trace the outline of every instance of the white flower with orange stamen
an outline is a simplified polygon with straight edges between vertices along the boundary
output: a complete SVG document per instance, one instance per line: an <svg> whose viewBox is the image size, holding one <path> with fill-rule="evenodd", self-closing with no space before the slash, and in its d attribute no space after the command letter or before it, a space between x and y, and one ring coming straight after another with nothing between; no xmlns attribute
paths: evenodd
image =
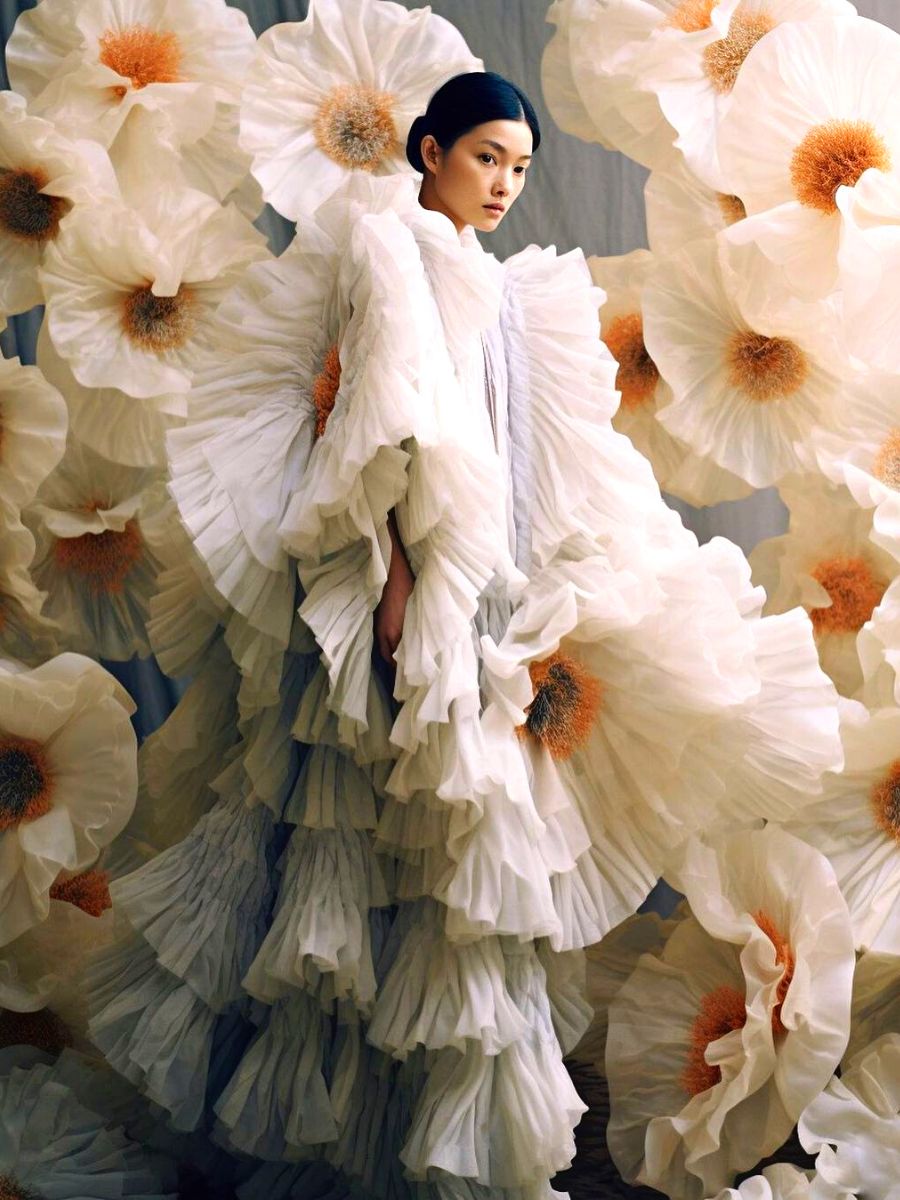
<svg viewBox="0 0 900 1200"><path fill-rule="evenodd" d="M857 947L900 954L900 708L883 709L870 713L855 703L846 706L841 724L846 763L841 773L825 775L823 795L783 825L786 830L817 848L830 861L849 908Z"/></svg>
<svg viewBox="0 0 900 1200"><path fill-rule="evenodd" d="M312 212L355 170L380 175L411 171L404 152L409 127L440 85L456 74L483 69L481 61L472 56L457 29L427 8L410 11L388 0L358 0L351 10L339 0L311 0L306 20L275 25L261 34L244 93L241 118L241 144L253 157L252 170L266 198L283 216L293 219Z"/></svg>
<svg viewBox="0 0 900 1200"><path fill-rule="evenodd" d="M822 666L842 694L850 697L858 691L863 679L856 639L885 596L889 584L898 573L898 562L871 541L872 514L859 508L845 487L837 487L817 475L793 478L781 485L781 494L790 512L789 533L760 542L750 556L755 581L765 587L768 597L767 612L783 612L799 604L809 612Z"/></svg>
<svg viewBox="0 0 900 1200"><path fill-rule="evenodd" d="M135 706L110 674L90 660L74 654L62 654L30 672L5 663L0 678L0 945L6 945L48 916L52 888L62 872L78 873L95 862L99 853L127 825L136 797L136 741L129 717Z"/></svg>
<svg viewBox="0 0 900 1200"><path fill-rule="evenodd" d="M860 507L872 510L873 540L900 561L900 377L880 375L872 371L846 397L841 425L833 430L819 432L812 441L820 470L834 483L845 485Z"/></svg>
<svg viewBox="0 0 900 1200"><path fill-rule="evenodd" d="M700 458L683 442L673 437L657 419L657 410L671 401L671 391L645 347L642 306L644 290L656 264L654 256L646 250L637 250L627 255L608 258L591 257L587 260L594 282L604 290L607 298L600 309L601 335L618 366L615 386L621 395L620 406L613 419L613 427L630 438L638 450L649 459L660 487L693 504L701 505L740 498L750 493L750 486L706 458Z"/></svg>
<svg viewBox="0 0 900 1200"><path fill-rule="evenodd" d="M163 190L149 196L140 211L112 206L73 212L45 257L40 274L47 302L49 336L80 384L93 388L114 388L141 399L188 391L197 350L208 336L213 312L246 265L267 255L263 236L233 207L222 208L214 199L195 190Z"/></svg>
<svg viewBox="0 0 900 1200"><path fill-rule="evenodd" d="M840 260L842 275L845 336L859 358L872 368L889 373L900 373L900 352L897 347L900 328L900 311L893 284L900 261L900 166L891 175L872 170L863 176L852 192L839 190L838 205L844 220Z"/></svg>
<svg viewBox="0 0 900 1200"><path fill-rule="evenodd" d="M780 266L793 292L811 300L831 293L859 268L859 262L839 261L847 209L854 204L855 189L866 183L868 171L887 176L900 170L900 115L891 100L900 85L900 34L872 20L823 17L815 20L784 23L765 36L745 62L732 92L732 101L720 124L718 146L724 189L741 197L749 218L731 227L724 236L735 244L756 243L770 260Z"/></svg>
<svg viewBox="0 0 900 1200"><path fill-rule="evenodd" d="M722 189L723 185L716 144L718 124L730 105L732 92L747 56L766 35L783 23L803 21L822 16L855 17L857 9L847 0L718 0L709 7L708 25L685 31L673 19L662 23L648 40L635 49L630 64L642 87L656 95L663 114L678 135L675 143L692 171L713 188Z"/></svg>
<svg viewBox="0 0 900 1200"><path fill-rule="evenodd" d="M644 301L644 335L648 351L672 390L672 401L660 405L658 417L669 433L685 441L697 455L707 457L755 487L767 486L811 464L810 433L833 422L843 398L843 385L822 342L828 335L805 309L779 320L758 321L751 325L738 309L720 268L716 240L701 241L661 262L646 287ZM823 304L818 320L825 321L832 315Z"/></svg>
<svg viewBox="0 0 900 1200"><path fill-rule="evenodd" d="M664 169L652 171L644 189L648 238L648 244L655 254L662 256L677 252L695 239L713 236L747 215L739 197L716 191L697 178L681 158Z"/></svg>
<svg viewBox="0 0 900 1200"><path fill-rule="evenodd" d="M64 458L25 513L25 519L38 544L32 571L36 583L48 593L44 612L61 626L61 640L68 648L114 660L126 660L136 654L150 653L145 628L159 565L152 543L167 500L160 472L113 464L83 446L71 442Z"/></svg>
<svg viewBox="0 0 900 1200"><path fill-rule="evenodd" d="M849 915L827 859L775 827L729 837L712 846L691 843L673 880L685 893L694 915L680 922L660 953L643 954L610 1006L606 1059L611 1111L607 1135L610 1151L625 1179L657 1187L675 1200L699 1200L730 1184L737 1172L751 1168L785 1141L803 1110L821 1091L839 1063L849 1031L854 954Z"/></svg>
<svg viewBox="0 0 900 1200"><path fill-rule="evenodd" d="M672 144L676 133L663 115L656 96L644 88L632 61L635 53L658 28L671 26L683 34L709 25L709 12L715 0L609 0L601 5L591 0L555 0L546 17L556 28L542 59L542 82L545 99L553 117L564 131L622 152L651 169L673 164L679 157Z"/></svg>
<svg viewBox="0 0 900 1200"><path fill-rule="evenodd" d="M801 1117L798 1130L802 1146L810 1153L817 1153L816 1169L828 1190L823 1189L823 1196L844 1197L850 1195L896 1200L900 1197L900 1033L893 1031L884 1035L856 1054L842 1070L840 1078L834 1078L822 1094L813 1100Z"/></svg>
<svg viewBox="0 0 900 1200"><path fill-rule="evenodd" d="M96 867L78 873L64 872L51 887L47 919L33 926L0 950L0 1007L15 1013L37 1013L47 1009L73 1038L86 1038L88 1016L85 993L80 986L79 976L90 955L113 939L113 919L106 872Z"/></svg>
<svg viewBox="0 0 900 1200"><path fill-rule="evenodd" d="M243 80L254 50L254 36L246 14L221 0L94 0L42 0L34 9L20 14L5 50L11 86L28 100L30 111L49 119L72 136L91 138L109 147L135 107L165 114L176 126L182 141L193 142L207 133L214 122L217 103L238 104Z"/></svg>
<svg viewBox="0 0 900 1200"><path fill-rule="evenodd" d="M0 314L21 313L44 300L37 273L46 246L58 236L61 221L75 204L95 204L101 199L115 200L118 192L114 171L104 150L93 142L83 140L73 141L60 134L52 123L27 113L24 99L15 92L0 92Z"/></svg>

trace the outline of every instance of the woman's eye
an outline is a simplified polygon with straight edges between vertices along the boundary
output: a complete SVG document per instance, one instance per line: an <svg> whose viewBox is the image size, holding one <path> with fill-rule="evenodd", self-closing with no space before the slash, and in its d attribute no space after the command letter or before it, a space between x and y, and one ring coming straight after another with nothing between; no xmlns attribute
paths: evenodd
<svg viewBox="0 0 900 1200"><path fill-rule="evenodd" d="M520 175L524 175L526 172L526 168L523 166L518 166L515 168L515 172Z"/></svg>
<svg viewBox="0 0 900 1200"><path fill-rule="evenodd" d="M485 152L479 156L482 162L486 164L491 164L494 160L493 155Z"/></svg>

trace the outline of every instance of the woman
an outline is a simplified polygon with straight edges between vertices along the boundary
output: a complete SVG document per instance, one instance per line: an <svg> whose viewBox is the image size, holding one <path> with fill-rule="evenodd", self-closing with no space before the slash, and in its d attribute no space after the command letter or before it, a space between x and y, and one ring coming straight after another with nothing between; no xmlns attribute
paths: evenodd
<svg viewBox="0 0 900 1200"><path fill-rule="evenodd" d="M233 566L250 534L234 535L227 570L252 596L221 635L242 670L240 736L214 786L219 798L186 838L113 886L115 902L136 933L94 969L92 1035L112 1062L190 1128L213 1106L226 1144L266 1160L324 1158L377 1195L484 1196L502 1188L536 1200L574 1156L573 1129L584 1109L561 1062L591 1017L581 984L582 951L639 906L679 841L716 818L727 787L737 795L771 739L759 713L816 659L807 629L773 649L741 554L724 542L700 548L662 501L647 463L612 428L615 366L598 339L598 299L581 254L529 248L502 265L481 249L472 230L493 231L520 194L541 135L528 98L501 77L482 72L450 79L411 128L407 155L424 180L358 178L318 210L282 258L247 273L253 281L224 314L215 364L195 378L191 426L172 437L172 492L198 553L213 513L237 514L229 528L259 526L264 507L272 570L256 587ZM253 356L219 362L229 340L251 339L242 303L282 310L288 300L296 321L282 389ZM800 746L772 749L765 766L780 797L795 787L791 766L836 735L825 723ZM203 422L209 380L241 379L239 427ZM303 589L298 618L280 633L263 625L280 579L292 598L295 569ZM217 470L218 437L244 450L244 472ZM264 414L270 451L256 487L253 464ZM307 1195L301 1166L278 1194ZM825 680L811 709L832 704Z"/></svg>

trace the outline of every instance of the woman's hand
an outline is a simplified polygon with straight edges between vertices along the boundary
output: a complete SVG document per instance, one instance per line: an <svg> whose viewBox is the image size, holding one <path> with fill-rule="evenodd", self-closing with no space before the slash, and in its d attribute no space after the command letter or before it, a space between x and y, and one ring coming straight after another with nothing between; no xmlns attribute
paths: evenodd
<svg viewBox="0 0 900 1200"><path fill-rule="evenodd" d="M395 667L394 654L402 636L406 606L415 581L398 534L393 513L389 515L388 525L392 546L391 559L386 582L379 602L374 613L374 635L376 644L383 660Z"/></svg>

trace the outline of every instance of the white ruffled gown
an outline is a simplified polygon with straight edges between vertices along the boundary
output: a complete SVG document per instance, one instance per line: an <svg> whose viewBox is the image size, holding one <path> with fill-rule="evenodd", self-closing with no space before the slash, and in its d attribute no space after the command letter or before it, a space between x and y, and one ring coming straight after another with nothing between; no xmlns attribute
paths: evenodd
<svg viewBox="0 0 900 1200"><path fill-rule="evenodd" d="M562 1063L591 1018L583 990L583 950L636 908L663 869L669 849L711 815L747 746L766 743L767 678L810 673L811 636L775 654L740 555L724 544L701 548L662 502L648 465L612 427L615 367L598 338L598 298L581 255L529 248L502 266L440 215L420 209L409 181L359 180L322 208L281 259L254 269L242 302L265 306L288 294L302 317L280 368L267 359L263 322L233 314L231 357L194 383L191 422L170 440L172 494L216 611L190 652L178 648L192 594L177 563L155 612L164 659L194 667L193 688L145 755L144 828L154 828L155 855L111 888L124 935L91 970L92 1036L109 1061L188 1129L209 1125L228 1148L264 1161L241 1195L314 1196L325 1160L370 1196L532 1200L552 1196L549 1180L571 1162L582 1104ZM561 758L527 726L532 664L563 648L593 669L595 649L606 652L602 711L572 751ZM394 510L416 579L405 617L392 702L373 663L372 616L387 574L389 511ZM748 767L793 785L790 766L829 744L831 695L819 674L807 690L809 724ZM340 346L340 386L321 437L314 436L316 382L330 346ZM235 380L227 407L216 388Z"/></svg>

